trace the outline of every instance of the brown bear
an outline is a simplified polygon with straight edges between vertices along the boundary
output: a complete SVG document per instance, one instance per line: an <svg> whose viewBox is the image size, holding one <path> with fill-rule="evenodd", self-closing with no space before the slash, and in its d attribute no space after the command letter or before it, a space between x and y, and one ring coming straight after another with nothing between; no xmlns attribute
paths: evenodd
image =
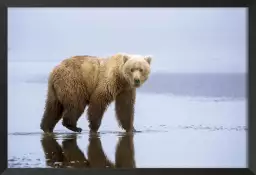
<svg viewBox="0 0 256 175"><path fill-rule="evenodd" d="M90 132L97 132L101 124L102 118L104 113L111 102L115 100L115 110L118 124L127 132L133 131L134 109L136 94L136 88L139 88L148 78L150 74L150 66L152 58L151 56L132 55L119 53L106 58L103 58L91 56L76 56L63 60L60 64L56 66L50 74L48 81L48 90L44 113L41 121L40 128L45 132L53 132L53 130L58 121L62 118L62 125L74 132L82 132L81 128L77 127L77 122L87 106L88 106L87 113L89 124Z"/></svg>

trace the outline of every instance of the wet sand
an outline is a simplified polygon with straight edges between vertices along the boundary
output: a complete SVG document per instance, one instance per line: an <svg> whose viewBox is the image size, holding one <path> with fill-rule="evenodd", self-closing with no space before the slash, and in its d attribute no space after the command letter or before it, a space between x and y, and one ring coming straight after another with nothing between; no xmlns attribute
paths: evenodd
<svg viewBox="0 0 256 175"><path fill-rule="evenodd" d="M243 137L245 129L242 127L238 127L222 129L218 128L198 128L190 126L187 128L178 128L166 129L161 131L147 130L132 134L127 134L120 132L103 131L96 135L90 135L88 131L80 134L68 133L58 131L58 133L49 135L40 133L18 133L9 135L9 144L11 144L9 148L8 168L45 168L43 167L52 168L124 168L157 167L236 167L243 167L245 159L243 153L244 143L238 143ZM227 143L225 137L229 138ZM176 135L181 134L183 137Z"/></svg>
<svg viewBox="0 0 256 175"><path fill-rule="evenodd" d="M27 69L28 64L8 64L8 168L34 167L93 168L104 167L108 168L131 167L141 168L146 167L168 167L172 168L187 167L246 167L246 145L247 124L246 119L247 115L245 78L245 74L154 74L152 79L138 92L134 126L139 131L128 136L119 128L115 120L113 104L109 107L104 116L98 135L90 135L88 131L88 123L84 113L78 124L84 131L80 134L75 134L62 127L61 122L56 125L55 135L44 135L39 128L45 102L47 74L51 66L33 62L34 69ZM169 83L165 83L168 78Z"/></svg>

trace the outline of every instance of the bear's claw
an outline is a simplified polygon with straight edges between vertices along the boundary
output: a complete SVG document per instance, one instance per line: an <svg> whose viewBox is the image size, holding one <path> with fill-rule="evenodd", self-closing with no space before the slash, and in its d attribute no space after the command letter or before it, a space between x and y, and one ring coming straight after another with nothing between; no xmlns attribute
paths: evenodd
<svg viewBox="0 0 256 175"><path fill-rule="evenodd" d="M82 133L80 132L82 132L82 128L76 127L77 126L73 126L67 122L69 122L69 120L63 120L62 125L68 129L74 132Z"/></svg>

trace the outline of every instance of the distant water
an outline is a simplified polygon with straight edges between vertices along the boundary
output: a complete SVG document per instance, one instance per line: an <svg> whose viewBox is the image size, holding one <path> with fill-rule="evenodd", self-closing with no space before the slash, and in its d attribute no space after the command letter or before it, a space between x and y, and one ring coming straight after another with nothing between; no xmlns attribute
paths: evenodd
<svg viewBox="0 0 256 175"><path fill-rule="evenodd" d="M246 98L246 74L240 73L203 73L164 73L154 73L150 78L147 86L144 86L141 90L141 92L147 92L163 94L166 93L171 93L180 96L193 96L212 97L235 98Z"/></svg>
<svg viewBox="0 0 256 175"><path fill-rule="evenodd" d="M214 74L178 73L153 73L146 84L138 91L134 126L139 132L126 136L118 126L115 120L114 107L112 103L104 115L99 135L90 137L85 113L77 124L85 130L80 134L73 134L61 125L61 121L56 127L56 134L51 136L43 136L39 126L43 111L47 86L47 79L49 72L56 63L25 62L19 63L8 64L8 167L15 167L103 167L246 167L246 137L247 131L246 74L224 74L218 73Z"/></svg>
<svg viewBox="0 0 256 175"><path fill-rule="evenodd" d="M247 78L246 74L242 73L152 73L145 85L138 89L138 92L144 93L165 94L173 94L178 96L209 97L213 97L233 99L238 99L242 98L242 99L246 98L247 92L246 86L247 82ZM48 75L38 75L40 76L30 78L25 82L34 83L47 83Z"/></svg>

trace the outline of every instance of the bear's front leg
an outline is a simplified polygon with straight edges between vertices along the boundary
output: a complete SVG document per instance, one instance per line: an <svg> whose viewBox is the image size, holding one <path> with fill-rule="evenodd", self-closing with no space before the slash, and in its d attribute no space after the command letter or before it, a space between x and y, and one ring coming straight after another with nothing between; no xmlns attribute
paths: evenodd
<svg viewBox="0 0 256 175"><path fill-rule="evenodd" d="M136 90L134 89L130 89L132 90L127 90L122 92L118 95L117 96L115 102L115 109L117 120L119 124L126 132L129 132L136 131L133 126L134 116L134 108L136 96Z"/></svg>
<svg viewBox="0 0 256 175"><path fill-rule="evenodd" d="M90 131L93 133L96 133L98 130L101 124L102 119L103 115L107 108L110 102L110 98L105 95L105 93L94 93L90 99L89 106L87 112L89 124Z"/></svg>

